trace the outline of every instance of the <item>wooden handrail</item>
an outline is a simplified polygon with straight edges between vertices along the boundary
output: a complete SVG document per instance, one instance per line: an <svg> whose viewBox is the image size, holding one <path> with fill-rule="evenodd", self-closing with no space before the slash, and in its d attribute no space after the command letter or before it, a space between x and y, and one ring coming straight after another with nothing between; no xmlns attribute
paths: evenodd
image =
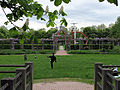
<svg viewBox="0 0 120 90"><path fill-rule="evenodd" d="M0 73L16 73L16 76L13 78L5 78L1 80L1 86L0 90L15 90L21 88L19 89L21 90L21 89L25 90L28 86L30 88L26 90L30 90L32 90L33 76L33 64L31 63L25 63L25 65L0 65L2 67L11 67L9 66L14 67L25 67L23 68L19 68L15 70L17 71L0 71ZM27 81L28 77L27 79L28 76L30 78L28 82Z"/></svg>
<svg viewBox="0 0 120 90"><path fill-rule="evenodd" d="M103 65L102 67L104 68L115 67L120 67L120 65Z"/></svg>
<svg viewBox="0 0 120 90"><path fill-rule="evenodd" d="M8 86L10 84L6 83L5 85L0 88L0 90L5 90Z"/></svg>
<svg viewBox="0 0 120 90"><path fill-rule="evenodd" d="M0 71L0 73L16 73L16 71Z"/></svg>
<svg viewBox="0 0 120 90"><path fill-rule="evenodd" d="M0 67L25 67L25 65L0 65Z"/></svg>
<svg viewBox="0 0 120 90"><path fill-rule="evenodd" d="M109 68L114 67L120 67L120 65L112 65L114 66L110 65L104 65L101 63L95 63L95 90L112 90L112 89L116 90L120 90L120 80L115 78L113 75L114 71L113 73L112 69ZM102 82L100 86L99 81L101 81ZM115 85L113 85L113 82L115 82ZM116 72L116 73L120 73L120 72Z"/></svg>

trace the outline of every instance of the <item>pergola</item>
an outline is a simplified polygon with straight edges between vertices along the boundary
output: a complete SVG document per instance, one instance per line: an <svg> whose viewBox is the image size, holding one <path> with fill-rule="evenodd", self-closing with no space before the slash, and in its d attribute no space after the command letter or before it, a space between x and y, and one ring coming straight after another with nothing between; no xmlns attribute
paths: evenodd
<svg viewBox="0 0 120 90"><path fill-rule="evenodd" d="M88 47L90 44L99 45L99 49L101 44L102 48L105 48L103 47L105 44L110 45L116 46L114 45L120 46L120 39L118 38L119 39L109 38L100 38L90 39L82 38L77 38L76 40L78 46L79 44L79 49L82 49L84 44L85 46L86 44L86 40L88 40ZM58 36L57 40L56 38L56 34L55 36L54 34L52 39L46 38L48 39L40 39L42 45L42 49L41 47L42 51L44 48L44 44L45 46L46 42L52 42L53 46L53 50L57 50L59 45L59 42L65 42L65 40L64 38L63 40L63 36ZM6 41L10 41L11 47L12 51L13 49L14 51L16 42L19 42L19 39L15 39L12 38L8 39L0 39L0 41L4 41L2 42ZM70 50L71 45L73 45L72 41L74 41L74 39L73 39L68 35L66 35L65 39L66 38L66 42L65 46L66 44L66 49L69 50ZM31 41L32 47L31 49L35 50L34 49L34 44L36 43L32 42ZM24 49L24 44L21 44L21 49ZM88 48L91 49L93 48ZM27 40L29 40L28 38Z"/></svg>

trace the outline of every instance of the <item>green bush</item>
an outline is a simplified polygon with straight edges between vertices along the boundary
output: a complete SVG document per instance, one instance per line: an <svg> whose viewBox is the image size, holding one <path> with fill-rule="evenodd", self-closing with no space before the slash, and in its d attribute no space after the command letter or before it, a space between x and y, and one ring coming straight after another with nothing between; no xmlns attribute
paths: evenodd
<svg viewBox="0 0 120 90"><path fill-rule="evenodd" d="M115 47L111 50L105 50L108 52L112 54L119 54L120 52L120 46L113 46Z"/></svg>
<svg viewBox="0 0 120 90"><path fill-rule="evenodd" d="M5 49L7 50L0 50L0 55L11 55L24 54L50 54L54 52L55 53L54 51L50 50L38 50L24 49L19 49L11 50Z"/></svg>
<svg viewBox="0 0 120 90"><path fill-rule="evenodd" d="M100 50L71 50L67 52L70 54L98 54L103 53L98 51Z"/></svg>
<svg viewBox="0 0 120 90"><path fill-rule="evenodd" d="M11 49L11 44L0 44L0 49ZM53 49L53 44L44 44L44 49L54 50ZM24 49L32 49L32 45L33 44L24 44ZM34 44L33 46L35 49L39 48L37 49L42 49L42 44ZM20 44L16 44L14 45L15 49L21 49L21 45Z"/></svg>
<svg viewBox="0 0 120 90"><path fill-rule="evenodd" d="M113 49L113 45L111 44L103 44L105 45L99 44L101 45L97 44L98 45L94 44L81 44L83 45L75 44L77 45L73 44L71 46L71 50L80 50L78 49L84 50L93 49L91 50L102 49L102 47L105 49Z"/></svg>

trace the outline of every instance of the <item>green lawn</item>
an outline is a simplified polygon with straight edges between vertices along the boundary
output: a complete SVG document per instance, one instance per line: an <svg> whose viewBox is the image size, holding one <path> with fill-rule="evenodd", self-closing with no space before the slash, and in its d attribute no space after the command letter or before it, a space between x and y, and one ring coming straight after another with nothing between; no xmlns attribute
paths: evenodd
<svg viewBox="0 0 120 90"><path fill-rule="evenodd" d="M41 79L41 80L46 79L50 79L55 78L53 79L66 78L71 78L71 80L80 81L91 83L93 84L94 78L94 63L97 62L102 62L103 64L110 65L110 64L115 65L120 65L120 55L114 55L108 54L110 55L96 54L83 54L77 55L61 56L57 56L57 61L58 62L54 63L54 67L53 71L50 67L50 59L46 57L50 55L38 55L37 53L37 60L34 59L35 55L28 55L28 58L30 62L31 60L34 64L33 71L34 69L34 80ZM23 55L3 55L1 56L0 57L0 64L23 64L26 62L23 59ZM0 74L0 78L11 76L15 76L12 74L13 75L8 74ZM15 70L15 68L0 68L0 70Z"/></svg>

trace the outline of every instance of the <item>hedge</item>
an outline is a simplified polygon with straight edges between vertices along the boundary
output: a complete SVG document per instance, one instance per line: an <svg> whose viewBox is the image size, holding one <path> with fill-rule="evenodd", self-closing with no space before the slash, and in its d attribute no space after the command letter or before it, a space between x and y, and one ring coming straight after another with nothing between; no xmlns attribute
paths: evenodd
<svg viewBox="0 0 120 90"><path fill-rule="evenodd" d="M0 44L0 49L11 49L11 44ZM53 44L44 44L44 49L48 49L52 50L53 48ZM32 49L32 44L24 44L24 49ZM42 49L42 44L35 44L33 45L36 50L38 47L38 49ZM21 49L21 45L20 44L16 44L14 45L15 49Z"/></svg>
<svg viewBox="0 0 120 90"><path fill-rule="evenodd" d="M97 44L98 45L94 44L81 44L83 45L75 44L77 45L73 44L71 46L71 50L77 50L81 49L82 50L86 50L90 49L93 50L102 49L102 47L105 49L113 49L113 45L111 44L103 44L105 45L99 44L101 45Z"/></svg>
<svg viewBox="0 0 120 90"><path fill-rule="evenodd" d="M101 50L103 49L97 50L71 50L67 52L70 54L120 54L120 46L114 46L113 49L107 49Z"/></svg>
<svg viewBox="0 0 120 90"><path fill-rule="evenodd" d="M54 52L55 53L53 50L37 50L23 49L19 49L11 50L5 49L7 50L0 50L0 55L11 55L24 54L50 54Z"/></svg>
<svg viewBox="0 0 120 90"><path fill-rule="evenodd" d="M103 53L98 51L100 50L71 50L67 52L69 53L67 54L100 54Z"/></svg>

